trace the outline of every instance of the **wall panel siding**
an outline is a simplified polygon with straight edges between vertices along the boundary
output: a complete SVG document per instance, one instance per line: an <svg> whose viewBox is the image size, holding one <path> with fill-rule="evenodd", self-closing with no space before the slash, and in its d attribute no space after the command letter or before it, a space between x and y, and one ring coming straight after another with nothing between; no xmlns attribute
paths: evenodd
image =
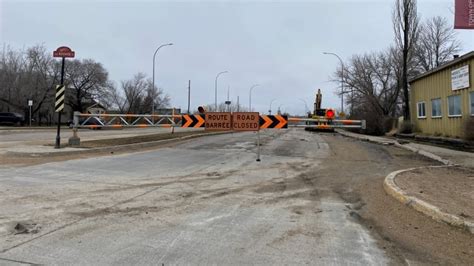
<svg viewBox="0 0 474 266"><path fill-rule="evenodd" d="M441 70L430 75L411 82L410 91L411 122L415 125L415 130L425 134L434 135L440 135L448 137L464 137L464 124L470 116L470 105L469 92L474 91L474 57L471 58L457 64ZM470 87L462 90L452 91L451 86L451 71L465 65L469 65L469 69ZM462 117L448 117L448 95L461 95L462 109ZM441 98L441 102L442 118L432 118L431 113L432 108L431 104L431 100L437 98ZM417 118L417 103L422 101L426 102L426 118L422 119Z"/></svg>

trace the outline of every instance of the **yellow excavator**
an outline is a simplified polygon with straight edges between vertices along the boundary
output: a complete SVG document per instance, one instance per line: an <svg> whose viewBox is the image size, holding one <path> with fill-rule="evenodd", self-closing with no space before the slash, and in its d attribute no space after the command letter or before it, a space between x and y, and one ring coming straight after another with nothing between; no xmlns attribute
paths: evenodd
<svg viewBox="0 0 474 266"><path fill-rule="evenodd" d="M313 121L308 121L305 123L309 126L304 128L305 130L312 131L325 131L334 132L333 122L336 117L336 113L334 109L321 109L322 97L321 91L322 90L318 89L315 100L314 105L314 109L312 115L310 112L307 117L315 120Z"/></svg>

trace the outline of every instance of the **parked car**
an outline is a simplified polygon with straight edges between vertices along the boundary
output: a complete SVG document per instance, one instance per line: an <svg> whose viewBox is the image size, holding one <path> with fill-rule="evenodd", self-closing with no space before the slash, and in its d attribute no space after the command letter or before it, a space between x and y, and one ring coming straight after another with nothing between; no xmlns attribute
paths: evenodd
<svg viewBox="0 0 474 266"><path fill-rule="evenodd" d="M101 129L103 124L105 124L105 122L99 118L97 117L92 117L88 118L81 118L79 122L80 125L93 125L98 127L92 127L89 129ZM73 120L69 120L68 123L69 127L72 128L73 128L74 124Z"/></svg>
<svg viewBox="0 0 474 266"><path fill-rule="evenodd" d="M17 113L11 112L3 112L1 113L0 114L0 124L7 125L13 125L20 126L24 125L25 120L23 115Z"/></svg>

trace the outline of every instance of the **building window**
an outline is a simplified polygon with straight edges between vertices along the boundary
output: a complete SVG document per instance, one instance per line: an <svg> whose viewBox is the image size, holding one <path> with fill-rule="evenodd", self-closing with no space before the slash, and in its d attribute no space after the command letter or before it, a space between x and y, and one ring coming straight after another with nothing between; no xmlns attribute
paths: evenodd
<svg viewBox="0 0 474 266"><path fill-rule="evenodd" d="M420 118L426 118L425 103L426 102L418 102L417 105L417 117Z"/></svg>
<svg viewBox="0 0 474 266"><path fill-rule="evenodd" d="M474 115L474 92L470 92L470 113L473 117Z"/></svg>
<svg viewBox="0 0 474 266"><path fill-rule="evenodd" d="M461 95L451 95L453 96L448 96L448 116L454 117L458 117L462 115L461 106Z"/></svg>
<svg viewBox="0 0 474 266"><path fill-rule="evenodd" d="M431 102L431 107L432 107L431 111L431 115L433 118L437 118L442 117L441 104L441 99L439 98L435 99L432 99Z"/></svg>

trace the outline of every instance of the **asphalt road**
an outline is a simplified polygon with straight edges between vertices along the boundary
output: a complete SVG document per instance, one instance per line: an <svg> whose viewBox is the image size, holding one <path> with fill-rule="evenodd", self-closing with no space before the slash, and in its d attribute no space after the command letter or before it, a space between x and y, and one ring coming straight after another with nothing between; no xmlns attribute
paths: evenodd
<svg viewBox="0 0 474 266"><path fill-rule="evenodd" d="M404 207L386 197L381 188L383 177L391 171L411 166L433 163L398 149L353 141L334 134L317 134L295 129L262 132L262 162L256 162L256 133L229 134L193 139L174 146L151 151L50 163L20 168L0 169L0 264L117 264L121 265L140 264L271 264L372 265L450 262L451 253L445 254L438 252L439 246L426 246L421 253L416 242L405 244L403 239L389 239L402 234L414 235L409 231L397 232L397 225L377 220L387 209ZM471 241L463 232L450 232L459 241ZM30 230L16 235L14 227L20 222ZM423 220L426 230L431 230L432 222ZM416 220L422 218L406 210ZM398 219L389 213L385 218ZM437 230L451 230L443 227Z"/></svg>

